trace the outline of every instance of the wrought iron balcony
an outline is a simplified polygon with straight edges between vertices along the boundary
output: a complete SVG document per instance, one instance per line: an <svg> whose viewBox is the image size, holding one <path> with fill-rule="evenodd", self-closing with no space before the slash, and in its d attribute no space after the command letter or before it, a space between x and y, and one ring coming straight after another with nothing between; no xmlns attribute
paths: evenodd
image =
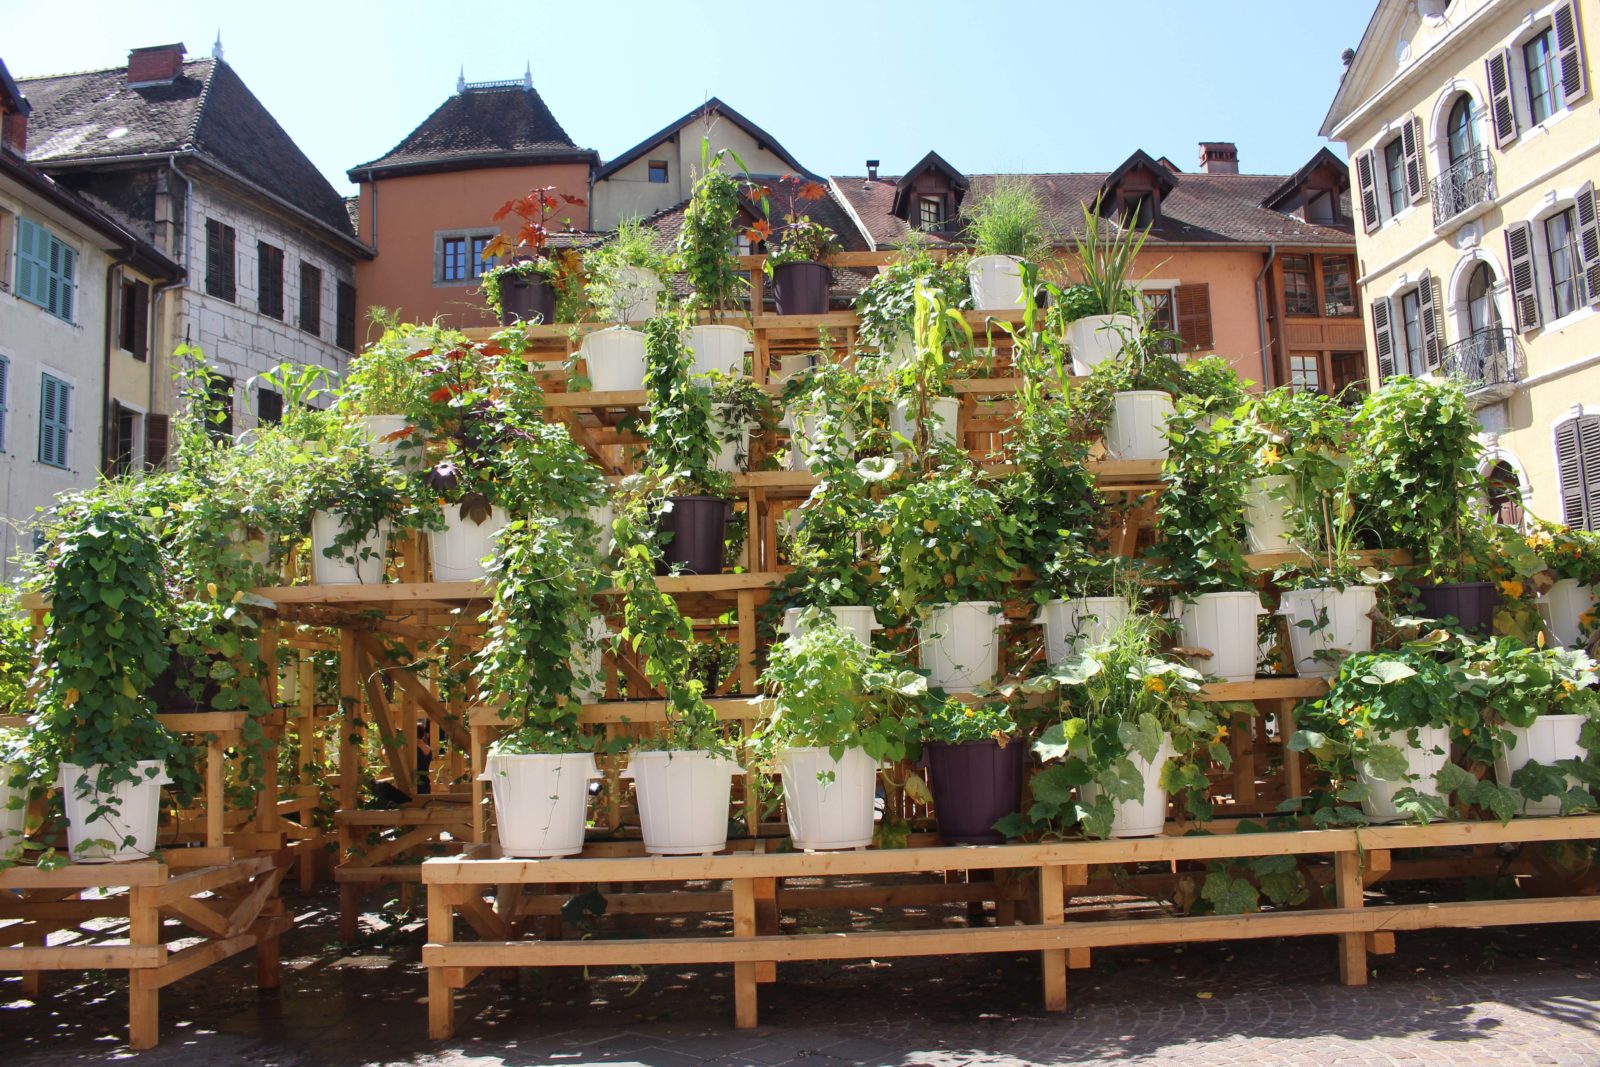
<svg viewBox="0 0 1600 1067"><path fill-rule="evenodd" d="M1490 204L1496 196L1494 167L1488 148L1481 148L1462 158L1431 181L1430 190L1433 207L1434 225L1438 227L1478 206Z"/></svg>
<svg viewBox="0 0 1600 1067"><path fill-rule="evenodd" d="M1449 346L1444 350L1442 372L1463 380L1470 395L1487 402L1500 399L1510 395L1521 378L1523 370L1522 354L1515 332L1509 328L1482 331Z"/></svg>

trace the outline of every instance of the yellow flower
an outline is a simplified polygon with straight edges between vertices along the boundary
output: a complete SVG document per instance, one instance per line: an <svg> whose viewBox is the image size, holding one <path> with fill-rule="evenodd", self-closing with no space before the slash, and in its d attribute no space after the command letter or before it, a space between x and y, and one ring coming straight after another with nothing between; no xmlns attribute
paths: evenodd
<svg viewBox="0 0 1600 1067"><path fill-rule="evenodd" d="M1229 729L1227 725L1219 725L1215 738L1218 742L1224 740L1228 737Z"/></svg>
<svg viewBox="0 0 1600 1067"><path fill-rule="evenodd" d="M1364 735L1363 729L1358 727L1354 731L1354 737L1358 739L1362 738Z"/></svg>
<svg viewBox="0 0 1600 1067"><path fill-rule="evenodd" d="M1145 678L1144 683L1145 688L1150 692L1159 694L1164 692L1166 688L1166 683L1159 677L1152 676Z"/></svg>
<svg viewBox="0 0 1600 1067"><path fill-rule="evenodd" d="M1596 618L1595 612L1591 611L1587 611L1580 615L1579 620L1580 624L1586 628L1591 627L1595 624Z"/></svg>
<svg viewBox="0 0 1600 1067"><path fill-rule="evenodd" d="M1546 636L1543 630L1541 630L1536 637L1536 644L1539 649L1543 649L1546 644Z"/></svg>
<svg viewBox="0 0 1600 1067"><path fill-rule="evenodd" d="M1561 688L1564 693L1571 693L1575 691L1576 685L1569 680L1565 680L1561 682Z"/></svg>
<svg viewBox="0 0 1600 1067"><path fill-rule="evenodd" d="M1535 535L1530 535L1525 538L1525 544L1531 549L1536 549L1539 545L1539 540Z"/></svg>
<svg viewBox="0 0 1600 1067"><path fill-rule="evenodd" d="M975 717L975 710L969 707L965 711L965 717L970 718Z"/></svg>
<svg viewBox="0 0 1600 1067"><path fill-rule="evenodd" d="M1338 720L1338 724L1342 726L1348 724L1348 717L1340 717Z"/></svg>
<svg viewBox="0 0 1600 1067"><path fill-rule="evenodd" d="M1520 598L1524 590L1523 582L1516 580L1509 580L1500 582L1501 591L1504 595L1511 598Z"/></svg>
<svg viewBox="0 0 1600 1067"><path fill-rule="evenodd" d="M1281 456L1276 447L1270 446L1263 451L1261 457L1261 461L1265 464L1274 464L1280 461Z"/></svg>
<svg viewBox="0 0 1600 1067"><path fill-rule="evenodd" d="M1465 737L1471 737L1471 729L1467 727L1462 727L1462 735Z"/></svg>

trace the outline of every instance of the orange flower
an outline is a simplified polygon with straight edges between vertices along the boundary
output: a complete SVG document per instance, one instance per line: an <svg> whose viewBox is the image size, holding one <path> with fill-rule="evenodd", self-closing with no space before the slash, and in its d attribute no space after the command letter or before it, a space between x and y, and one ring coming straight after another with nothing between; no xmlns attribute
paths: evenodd
<svg viewBox="0 0 1600 1067"><path fill-rule="evenodd" d="M1524 586L1522 582L1518 580L1509 580L1500 582L1500 589L1505 596L1515 599L1522 597L1524 590Z"/></svg>

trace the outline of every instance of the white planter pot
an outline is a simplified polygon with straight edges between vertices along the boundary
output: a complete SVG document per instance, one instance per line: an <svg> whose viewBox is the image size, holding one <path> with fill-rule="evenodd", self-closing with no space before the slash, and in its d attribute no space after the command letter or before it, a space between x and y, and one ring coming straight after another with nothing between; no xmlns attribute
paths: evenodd
<svg viewBox="0 0 1600 1067"><path fill-rule="evenodd" d="M610 307L606 309L613 320L620 322L638 321L649 318L656 314L664 287L660 278L654 271L637 267L618 268Z"/></svg>
<svg viewBox="0 0 1600 1067"><path fill-rule="evenodd" d="M1249 681L1255 679L1258 649L1257 618L1267 613L1256 593L1247 591L1198 594L1190 600L1176 602L1182 643L1185 647L1203 648L1212 653L1211 659L1191 658L1191 666L1205 674L1229 681Z"/></svg>
<svg viewBox="0 0 1600 1067"><path fill-rule="evenodd" d="M1086 316L1069 323L1067 330L1067 338L1072 358L1073 374L1083 376L1089 375L1095 366L1118 355L1126 342L1137 335L1140 325L1135 317L1123 314Z"/></svg>
<svg viewBox="0 0 1600 1067"><path fill-rule="evenodd" d="M1371 586L1352 586L1344 589L1320 588L1294 590L1283 593L1278 614L1286 619L1297 675L1309 678L1327 678L1335 674L1340 664L1349 654L1372 651L1373 625L1369 615L1376 604L1376 592ZM1338 653L1338 659L1331 659L1318 653Z"/></svg>
<svg viewBox="0 0 1600 1067"><path fill-rule="evenodd" d="M15 846L22 840L25 830L26 808L26 789L14 788L8 785L12 775L18 772L19 768L8 764L0 764L0 861L4 861Z"/></svg>
<svg viewBox="0 0 1600 1067"><path fill-rule="evenodd" d="M999 670L1000 632L1005 620L996 602L963 602L931 608L919 628L921 663L928 672L928 684L952 691L972 691L994 679Z"/></svg>
<svg viewBox="0 0 1600 1067"><path fill-rule="evenodd" d="M610 556L615 544L613 525L615 518L615 511L613 506L606 504L589 509L589 518L598 528L598 552L603 559Z"/></svg>
<svg viewBox="0 0 1600 1067"><path fill-rule="evenodd" d="M604 656L606 644L613 636L604 617L598 615L591 618L588 626L586 642L573 650L574 665L580 675L587 679L575 688L573 695L578 702L585 704L598 702L605 695Z"/></svg>
<svg viewBox="0 0 1600 1067"><path fill-rule="evenodd" d="M927 426L930 446L935 448L942 443L953 444L957 442L958 423L960 408L960 399L952 397L938 397L929 400L929 417ZM903 399L895 402L890 417L891 431L914 443L916 430L913 400Z"/></svg>
<svg viewBox="0 0 1600 1067"><path fill-rule="evenodd" d="M810 471L810 456L813 450L812 443L817 438L819 416L810 414L798 420L792 415L786 414L780 421L780 426L789 432L790 442L787 455L789 468L794 471ZM854 446L858 438L854 426L844 424L842 434L847 445Z"/></svg>
<svg viewBox="0 0 1600 1067"><path fill-rule="evenodd" d="M228 543L247 561L258 566L266 563L271 555L264 537L251 535L251 530L241 523L236 523L229 526L226 533Z"/></svg>
<svg viewBox="0 0 1600 1067"><path fill-rule="evenodd" d="M728 473L737 473L742 471L748 463L749 455L750 427L747 423L743 428L743 432L730 441L725 439L728 434L728 424L724 419L713 413L711 420L712 431L719 445L719 452L714 462L714 469ZM744 464L740 460L741 454L744 458Z"/></svg>
<svg viewBox="0 0 1600 1067"><path fill-rule="evenodd" d="M90 786L85 796L78 792L87 772L91 781L97 780L98 765L88 769L68 763L60 764L58 781L67 814L69 857L76 862L117 862L147 858L156 849L161 787L171 782L162 761L141 761L135 765L136 781L119 783L106 792ZM113 809L95 817L102 803ZM79 850L84 842L105 842L110 845L92 844Z"/></svg>
<svg viewBox="0 0 1600 1067"><path fill-rule="evenodd" d="M1593 611L1595 606L1594 589L1573 579L1560 579L1539 600L1539 607L1548 623L1551 634L1557 644L1564 646L1575 646L1584 642L1585 630L1580 620L1583 615Z"/></svg>
<svg viewBox="0 0 1600 1067"><path fill-rule="evenodd" d="M1052 599L1042 607L1034 621L1043 627L1047 660L1052 666L1060 664L1076 652L1081 644L1094 645L1104 642L1108 635L1123 623L1132 610L1132 603L1123 597L1103 596L1070 599Z"/></svg>
<svg viewBox="0 0 1600 1067"><path fill-rule="evenodd" d="M403 415L368 415L360 420L368 440L370 453L375 457L389 460L403 469L410 471L420 469L425 459L425 454L420 441L415 435L398 437L393 436L411 425Z"/></svg>
<svg viewBox="0 0 1600 1067"><path fill-rule="evenodd" d="M777 382L783 382L795 376L803 373L814 365L814 353L793 353L778 356L771 368L771 373Z"/></svg>
<svg viewBox="0 0 1600 1067"><path fill-rule="evenodd" d="M895 370L900 370L910 366L916 359L916 350L914 338L910 336L900 336L888 350L887 354L890 367Z"/></svg>
<svg viewBox="0 0 1600 1067"><path fill-rule="evenodd" d="M1169 446L1166 434L1167 421L1175 413L1171 396L1162 391L1140 390L1113 393L1112 409L1104 437L1106 451L1110 458L1120 460L1166 460Z"/></svg>
<svg viewBox="0 0 1600 1067"><path fill-rule="evenodd" d="M602 777L591 753L574 754L489 754L485 770L477 779L491 784L495 811L496 832L502 854L511 858L547 858L580 854L584 846L589 783Z"/></svg>
<svg viewBox="0 0 1600 1067"><path fill-rule="evenodd" d="M1400 790L1410 787L1420 794L1438 796L1433 778L1449 759L1450 740L1447 727L1426 727L1415 730L1419 742L1413 747L1406 733L1374 736L1376 742L1396 745L1405 753L1411 781L1394 782L1372 776L1358 762L1358 775L1369 793L1362 803L1362 808L1369 818L1378 821L1393 821L1406 817L1396 808L1395 797Z"/></svg>
<svg viewBox="0 0 1600 1067"><path fill-rule="evenodd" d="M377 529L353 547L343 549L332 557L324 554L344 530L343 513L334 511L314 511L311 522L312 566L314 584L381 584L384 578L390 527L389 519L381 520Z"/></svg>
<svg viewBox="0 0 1600 1067"><path fill-rule="evenodd" d="M1502 746L1495 759L1495 776L1500 785L1509 785L1514 774L1530 761L1550 766L1563 759L1582 759L1586 754L1578 743L1585 715L1546 715L1539 716L1530 727L1505 727L1514 739L1508 746ZM1560 797L1548 797L1537 800L1525 800L1520 814L1530 816L1550 816L1560 814ZM1568 775L1566 781L1568 788L1581 787L1581 782Z"/></svg>
<svg viewBox="0 0 1600 1067"><path fill-rule="evenodd" d="M850 632L866 647L871 648L873 632L881 628L876 618L874 607L866 606L836 606L829 609L841 627ZM806 609L790 608L785 611L782 624L782 633L786 635L804 635L805 629L799 621Z"/></svg>
<svg viewBox="0 0 1600 1067"><path fill-rule="evenodd" d="M778 761L786 814L794 847L804 851L862 848L872 843L874 826L877 765L861 748L847 748L837 762L826 748L805 747L783 749ZM832 774L832 780L820 781L817 776Z"/></svg>
<svg viewBox="0 0 1600 1067"><path fill-rule="evenodd" d="M686 341L694 356L691 374L705 374L715 370L727 377L746 377L744 370L744 355L749 345L748 335L742 327L724 325L695 325L686 330Z"/></svg>
<svg viewBox="0 0 1600 1067"><path fill-rule="evenodd" d="M1021 260L1017 257L1001 255L976 256L969 264L969 280L973 296L973 305L976 310L1004 310L1019 309L1024 305L1020 269Z"/></svg>
<svg viewBox="0 0 1600 1067"><path fill-rule="evenodd" d="M1160 834L1166 825L1167 791L1161 786L1161 774L1168 760L1174 755L1169 734L1163 734L1162 743L1153 761L1146 761L1137 752L1129 753L1129 759L1142 777L1145 793L1140 800L1115 803L1113 821L1109 836L1113 838L1149 837ZM1092 783L1080 786L1080 795L1086 803L1094 803L1100 795L1100 787Z"/></svg>
<svg viewBox="0 0 1600 1067"><path fill-rule="evenodd" d="M634 781L645 851L657 855L712 854L725 848L727 838L732 777L745 772L736 762L701 751L634 751L622 776Z"/></svg>
<svg viewBox="0 0 1600 1067"><path fill-rule="evenodd" d="M1292 481L1289 477L1280 475L1253 479L1244 495L1244 510L1249 551L1253 553L1283 552L1291 549L1289 520L1286 514L1288 495Z"/></svg>
<svg viewBox="0 0 1600 1067"><path fill-rule="evenodd" d="M510 519L505 508L493 508L489 518L480 524L461 516L459 504L446 504L443 511L446 530L428 532L433 581L450 582L483 579L486 573L483 560L494 554L496 538Z"/></svg>
<svg viewBox="0 0 1600 1067"><path fill-rule="evenodd" d="M584 338L580 353L586 363L591 390L598 392L630 392L643 390L646 367L645 356L645 337L642 332L622 327L613 327L590 333Z"/></svg>

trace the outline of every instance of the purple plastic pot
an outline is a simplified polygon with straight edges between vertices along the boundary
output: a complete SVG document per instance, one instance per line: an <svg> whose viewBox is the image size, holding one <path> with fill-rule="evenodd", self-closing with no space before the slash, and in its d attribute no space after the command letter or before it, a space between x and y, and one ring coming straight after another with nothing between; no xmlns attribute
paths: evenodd
<svg viewBox="0 0 1600 1067"><path fill-rule="evenodd" d="M783 264L773 269L773 287L777 315L821 314L827 312L831 271L826 265L811 260Z"/></svg>
<svg viewBox="0 0 1600 1067"><path fill-rule="evenodd" d="M1425 615L1431 618L1440 619L1451 617L1457 619L1462 629L1480 636L1487 636L1491 630L1494 616L1500 601L1499 591L1493 582L1471 582L1420 586L1417 593Z"/></svg>
<svg viewBox="0 0 1600 1067"><path fill-rule="evenodd" d="M924 745L924 755L941 838L947 843L983 844L1004 842L1005 836L993 829L998 820L1019 810L1027 751L1026 743L1018 738L1003 746L992 740L954 744L935 742Z"/></svg>
<svg viewBox="0 0 1600 1067"><path fill-rule="evenodd" d="M675 564L682 564L682 573L702 575L723 573L725 533L730 506L724 498L709 496L675 496L668 498L671 507L661 516L660 531L663 536L662 557L657 569L657 574L668 574Z"/></svg>
<svg viewBox="0 0 1600 1067"><path fill-rule="evenodd" d="M555 293L548 280L542 275L536 273L524 276L506 275L501 280L501 308L500 321L502 325L510 325L519 320L526 322L551 323L554 319Z"/></svg>

